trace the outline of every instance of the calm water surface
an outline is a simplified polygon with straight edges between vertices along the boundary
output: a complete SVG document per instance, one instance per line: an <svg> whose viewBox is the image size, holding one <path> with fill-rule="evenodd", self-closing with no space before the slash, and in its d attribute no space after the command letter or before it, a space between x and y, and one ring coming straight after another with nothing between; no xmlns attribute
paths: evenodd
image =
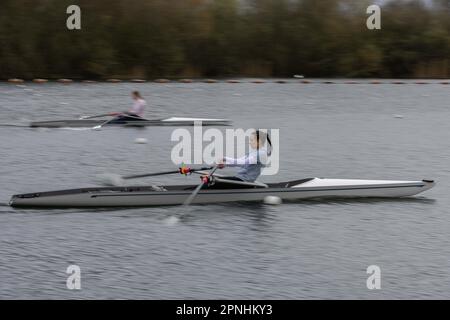
<svg viewBox="0 0 450 320"><path fill-rule="evenodd" d="M66 298L81 299L93 298L282 299L320 298L334 299L355 298L450 298L450 202L449 197L450 87L436 83L427 85L317 84L134 84L52 84L19 86L0 84L0 124L24 124L31 120L61 119L125 109L129 107L129 91L137 89L148 99L148 117L181 116L230 118L238 128L280 128L280 174L262 178L265 182L311 177L389 179L436 179L436 188L414 198L394 200L324 201L302 201L273 206L256 203L195 206L188 209L176 207L102 210L82 209L56 210L31 210L11 209L7 204L12 194L65 188L94 186L96 174L108 172L124 174L171 170L170 153L174 143L169 140L173 129L153 127L142 129L106 128L101 131L58 129L33 129L0 125L0 299ZM66 288L66 268L72 264L80 265L82 290L72 291ZM382 273L382 289L371 291L366 286L368 265L379 265ZM138 183L198 183L194 178L177 176L144 179ZM168 217L183 213L185 218L171 227L165 223ZM134 144L135 138L148 138L149 144Z"/></svg>

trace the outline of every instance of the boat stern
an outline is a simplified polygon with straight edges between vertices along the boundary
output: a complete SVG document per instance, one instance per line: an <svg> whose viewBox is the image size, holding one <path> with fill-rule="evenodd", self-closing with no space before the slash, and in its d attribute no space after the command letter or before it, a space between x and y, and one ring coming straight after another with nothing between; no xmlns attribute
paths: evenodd
<svg viewBox="0 0 450 320"><path fill-rule="evenodd" d="M436 184L434 180L424 179L421 181L426 184L425 185L423 188L423 191L433 188L435 185Z"/></svg>

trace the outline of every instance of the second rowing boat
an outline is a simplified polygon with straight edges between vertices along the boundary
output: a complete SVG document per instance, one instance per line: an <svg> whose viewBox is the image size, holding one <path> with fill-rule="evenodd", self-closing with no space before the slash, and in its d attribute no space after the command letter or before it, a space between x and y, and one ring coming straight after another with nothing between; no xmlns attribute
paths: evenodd
<svg viewBox="0 0 450 320"><path fill-rule="evenodd" d="M29 126L34 128L38 127L51 128L83 128L94 127L100 125L111 127L136 127L159 126L192 126L199 122L204 126L226 126L231 125L231 121L227 119L201 118L170 117L172 118L153 119L149 120L145 119L139 120L121 120L108 123L101 119L85 119L63 120L55 120L47 121L31 122Z"/></svg>

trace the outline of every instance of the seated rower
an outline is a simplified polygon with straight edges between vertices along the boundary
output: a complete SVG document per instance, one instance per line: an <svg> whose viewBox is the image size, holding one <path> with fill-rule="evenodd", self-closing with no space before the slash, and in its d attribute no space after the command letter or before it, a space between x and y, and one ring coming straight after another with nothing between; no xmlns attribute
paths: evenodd
<svg viewBox="0 0 450 320"><path fill-rule="evenodd" d="M146 102L142 97L138 91L133 91L132 94L132 98L134 101L132 108L128 111L119 114L112 122L130 121L134 121L145 120L143 117L146 105Z"/></svg>
<svg viewBox="0 0 450 320"><path fill-rule="evenodd" d="M219 161L218 162L218 168L231 167L238 167L240 168L235 176L225 176L219 178L224 179L246 182L255 182L260 175L262 169L266 166L268 158L271 153L265 146L266 140L270 149L271 149L272 145L269 137L266 132L256 130L250 137L250 145L251 151L243 157L235 159L235 158L226 157ZM207 187L210 188L235 188L240 186L236 184L228 184L224 182L217 182L214 184ZM244 188L249 186L242 185Z"/></svg>

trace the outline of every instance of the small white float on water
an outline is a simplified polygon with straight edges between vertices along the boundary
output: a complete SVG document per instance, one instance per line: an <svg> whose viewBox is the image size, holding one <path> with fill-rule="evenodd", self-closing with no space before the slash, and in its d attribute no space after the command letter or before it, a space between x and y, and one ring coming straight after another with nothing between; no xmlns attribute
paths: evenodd
<svg viewBox="0 0 450 320"><path fill-rule="evenodd" d="M282 199L280 197L276 196L266 196L263 201L264 201L265 204L274 205L278 205L282 203Z"/></svg>
<svg viewBox="0 0 450 320"><path fill-rule="evenodd" d="M148 139L144 138L136 138L134 142L136 143L134 144L146 144L148 143Z"/></svg>

